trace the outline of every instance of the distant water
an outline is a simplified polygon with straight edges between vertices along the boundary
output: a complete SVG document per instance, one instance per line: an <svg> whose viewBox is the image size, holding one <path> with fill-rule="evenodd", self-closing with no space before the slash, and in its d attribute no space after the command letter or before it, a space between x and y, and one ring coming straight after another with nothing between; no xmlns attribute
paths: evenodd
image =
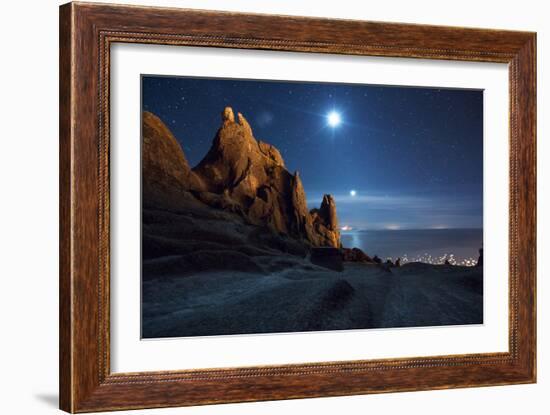
<svg viewBox="0 0 550 415"><path fill-rule="evenodd" d="M384 230L362 231L343 231L341 237L343 246L347 248L358 247L371 256L377 255L383 259L389 258L395 261L399 257L404 262L417 261L431 263L443 263L447 258L452 263L464 265L474 265L478 258L478 251L483 245L483 229L432 229L428 230Z"/></svg>

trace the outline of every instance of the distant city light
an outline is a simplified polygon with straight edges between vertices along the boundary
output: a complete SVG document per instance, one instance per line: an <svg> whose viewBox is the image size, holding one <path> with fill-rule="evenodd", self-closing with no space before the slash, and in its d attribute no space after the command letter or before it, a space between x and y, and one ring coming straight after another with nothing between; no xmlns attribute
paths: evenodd
<svg viewBox="0 0 550 415"><path fill-rule="evenodd" d="M446 263L447 260L450 265L459 266L466 266L471 267L476 266L478 262L478 258L471 257L458 260L456 259L454 254L450 254L446 253L442 255L438 256L433 256L427 253L422 254L424 255L419 255L412 257L410 257L406 254L401 255L399 258L401 259L401 264L417 262L435 265L442 265ZM398 257L386 257L387 260L395 261Z"/></svg>

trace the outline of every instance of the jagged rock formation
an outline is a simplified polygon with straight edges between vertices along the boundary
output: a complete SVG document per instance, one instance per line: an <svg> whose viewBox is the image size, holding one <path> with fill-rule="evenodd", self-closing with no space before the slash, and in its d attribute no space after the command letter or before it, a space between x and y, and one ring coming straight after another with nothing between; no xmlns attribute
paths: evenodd
<svg viewBox="0 0 550 415"><path fill-rule="evenodd" d="M274 232L291 236L305 241L314 246L340 247L340 237L335 202L331 195L325 195L320 208L308 211L304 189L298 172L292 174L286 170L282 156L274 146L256 139L247 120L238 112L236 121L232 108L226 107L222 112L222 124L207 155L195 168L190 169L182 150L174 137L160 119L149 113L144 113L143 123L144 149L143 175L144 185L144 199L146 194L145 188L153 188L155 198L160 190L169 193L185 190L191 193L201 202L209 206L241 214L250 224L267 227Z"/></svg>
<svg viewBox="0 0 550 415"><path fill-rule="evenodd" d="M340 235L338 225L338 220L336 210L336 205L334 199L331 195L324 195L323 198L320 209L313 209L310 213L311 220L313 225L314 231L317 241L316 246L327 246L340 247Z"/></svg>
<svg viewBox="0 0 550 415"><path fill-rule="evenodd" d="M143 199L145 203L162 204L173 204L185 196L182 190L200 190L204 188L201 179L192 171L178 142L162 121L156 116L149 112L143 112L142 135L143 140L142 149L142 175Z"/></svg>

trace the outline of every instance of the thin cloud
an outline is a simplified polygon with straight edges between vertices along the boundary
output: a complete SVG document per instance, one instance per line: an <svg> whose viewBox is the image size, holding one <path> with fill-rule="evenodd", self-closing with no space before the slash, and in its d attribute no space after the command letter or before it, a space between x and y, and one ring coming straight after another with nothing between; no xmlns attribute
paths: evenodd
<svg viewBox="0 0 550 415"><path fill-rule="evenodd" d="M334 193L340 224L359 228L380 229L453 228L461 227L466 228L470 227L475 228L482 226L482 203L481 198L461 195L433 195L379 194L357 191L356 197L345 193ZM321 204L322 194L316 194L311 197L310 208L317 207Z"/></svg>

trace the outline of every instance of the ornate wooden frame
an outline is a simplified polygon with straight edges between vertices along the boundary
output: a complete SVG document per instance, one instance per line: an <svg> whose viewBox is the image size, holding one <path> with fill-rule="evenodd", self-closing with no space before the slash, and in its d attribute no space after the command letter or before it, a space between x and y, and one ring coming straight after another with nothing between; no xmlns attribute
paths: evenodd
<svg viewBox="0 0 550 415"><path fill-rule="evenodd" d="M511 384L535 382L536 376L536 83L536 33L340 20L81 3L70 3L60 7L60 408L69 412L81 412L326 396ZM109 332L109 68L110 44L121 42L290 51L509 63L510 94L510 189L509 352L398 359L310 363L275 366L137 373L110 373Z"/></svg>

